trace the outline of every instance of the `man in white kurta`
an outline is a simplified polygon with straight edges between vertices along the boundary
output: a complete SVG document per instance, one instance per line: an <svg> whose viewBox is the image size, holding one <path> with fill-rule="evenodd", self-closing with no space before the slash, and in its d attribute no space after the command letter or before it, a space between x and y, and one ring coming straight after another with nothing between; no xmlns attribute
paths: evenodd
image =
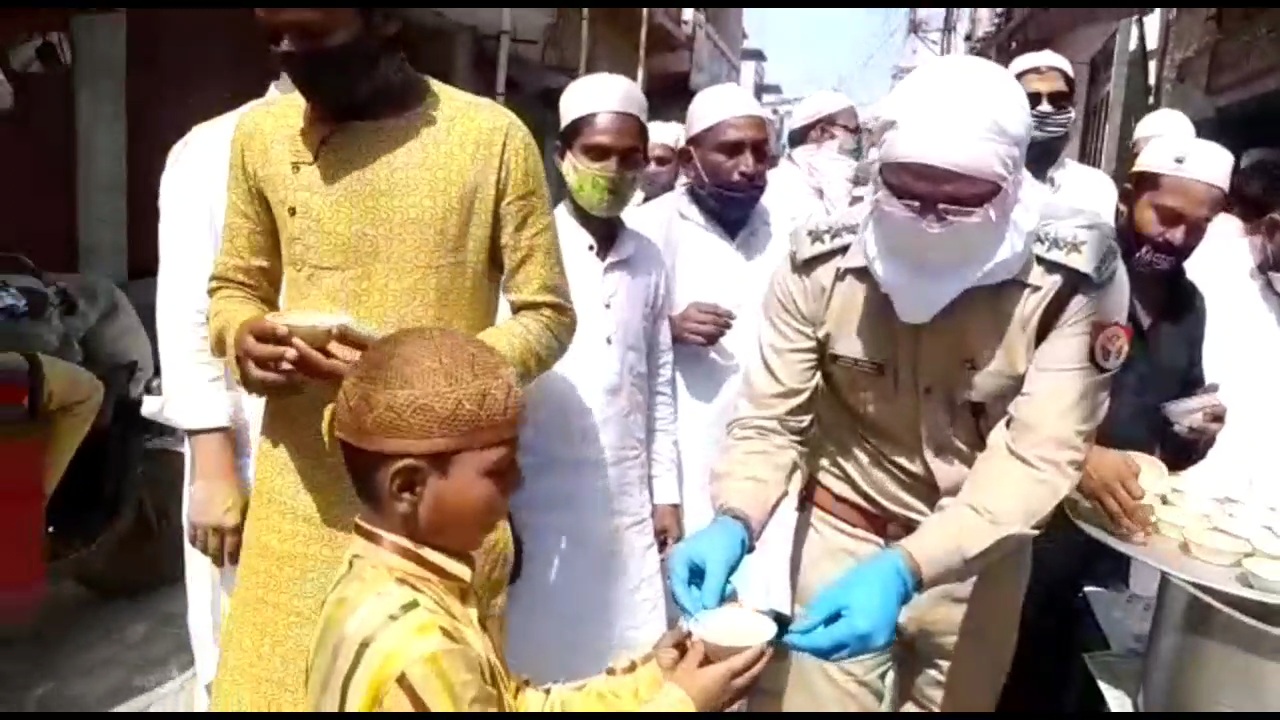
<svg viewBox="0 0 1280 720"><path fill-rule="evenodd" d="M867 186L856 184L856 171L862 156L861 130L858 114L851 99L838 91L824 90L809 95L797 103L791 114L787 152L769 173L769 184L774 194L786 194L788 201L776 203L798 221L842 212L861 198Z"/></svg>
<svg viewBox="0 0 1280 720"><path fill-rule="evenodd" d="M1232 415L1203 461L1183 473L1193 492L1240 500L1259 510L1280 511L1280 485L1274 481L1273 423L1276 409L1280 404L1280 378L1274 368L1280 349L1280 253L1275 252L1276 230L1280 225L1280 152L1265 147L1243 153L1228 196L1228 210L1219 214L1210 225L1203 240L1184 267L1204 298L1206 323L1202 355L1205 375L1219 383L1218 394Z"/></svg>
<svg viewBox="0 0 1280 720"><path fill-rule="evenodd" d="M719 453L738 396L745 361L756 356L758 322L770 277L789 252L789 195L765 186L771 147L770 117L754 97L738 84L726 83L700 91L691 102L686 121L686 145L680 150L681 165L688 184L627 213L627 223L658 241L671 273L677 410L684 531L692 534L708 524L714 516L708 483L711 468ZM785 500L733 582L744 604L790 612L789 561L795 517L795 497Z"/></svg>
<svg viewBox="0 0 1280 720"><path fill-rule="evenodd" d="M1114 217L1119 197L1115 182L1101 170L1066 157L1065 151L1077 119L1075 106L1077 89L1073 65L1067 58L1051 50L1039 50L1017 56L1007 67L1025 89L1032 114L1032 136L1027 155L1027 170L1051 190L1050 202L1064 207L1085 211L1109 221Z"/></svg>
<svg viewBox="0 0 1280 720"><path fill-rule="evenodd" d="M657 245L619 220L640 179L647 153L647 102L637 83L621 75L598 73L577 78L561 94L559 163L569 195L553 214L579 326L564 358L529 387L519 453L524 482L512 502L512 522L521 543L521 570L509 593L506 658L514 671L542 683L583 679L622 657L649 650L669 625L659 551L680 540L678 472L667 271Z"/></svg>
<svg viewBox="0 0 1280 720"><path fill-rule="evenodd" d="M187 433L183 503L187 541L184 547L188 624L197 680L195 710L208 710L209 688L216 673L221 622L234 580L234 565L252 467L252 453L261 423L262 400L243 393L232 381L223 364L210 355L207 324L208 298L206 288L221 241L232 136L240 116L256 103L292 89L284 78L270 86L266 96L194 127L171 149L161 177L159 196L159 271L157 281L157 328L163 395L159 419ZM237 506L212 507L227 501Z"/></svg>

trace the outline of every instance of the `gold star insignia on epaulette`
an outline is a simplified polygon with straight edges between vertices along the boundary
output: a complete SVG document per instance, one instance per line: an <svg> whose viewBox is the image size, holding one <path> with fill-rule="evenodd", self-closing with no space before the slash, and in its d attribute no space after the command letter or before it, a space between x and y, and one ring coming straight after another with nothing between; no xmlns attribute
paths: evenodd
<svg viewBox="0 0 1280 720"><path fill-rule="evenodd" d="M844 223L838 224L828 224L815 228L810 231L810 236L814 244L826 244L834 241L841 237L849 231L856 229L856 225Z"/></svg>
<svg viewBox="0 0 1280 720"><path fill-rule="evenodd" d="M1038 242L1048 250L1060 252L1066 255L1079 255L1084 253L1085 241L1071 236L1063 237L1059 235L1046 233L1038 236Z"/></svg>

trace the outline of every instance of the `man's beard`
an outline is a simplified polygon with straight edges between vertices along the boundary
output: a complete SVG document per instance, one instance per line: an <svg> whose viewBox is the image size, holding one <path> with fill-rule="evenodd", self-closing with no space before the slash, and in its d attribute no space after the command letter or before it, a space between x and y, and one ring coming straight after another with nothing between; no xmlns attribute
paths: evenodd
<svg viewBox="0 0 1280 720"><path fill-rule="evenodd" d="M1069 136L1065 135L1060 137L1032 141L1028 146L1025 166L1032 176L1041 181L1045 180L1049 171L1061 157L1069 140Z"/></svg>

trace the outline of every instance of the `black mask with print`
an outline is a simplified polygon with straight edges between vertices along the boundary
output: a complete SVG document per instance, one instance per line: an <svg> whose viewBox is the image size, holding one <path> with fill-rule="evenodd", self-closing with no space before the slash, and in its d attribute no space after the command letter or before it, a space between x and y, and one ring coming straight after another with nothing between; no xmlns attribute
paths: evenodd
<svg viewBox="0 0 1280 720"><path fill-rule="evenodd" d="M282 67L300 94L312 105L316 106L332 121L364 120L369 113L396 84L406 67L402 57L382 39L371 35L361 35L345 43L331 47L301 51L291 50L276 52Z"/></svg>
<svg viewBox="0 0 1280 720"><path fill-rule="evenodd" d="M1149 237L1138 233L1127 217L1118 218L1117 229L1117 242L1127 269L1131 274L1145 276L1163 276L1179 272L1187 258L1188 254L1178 245Z"/></svg>

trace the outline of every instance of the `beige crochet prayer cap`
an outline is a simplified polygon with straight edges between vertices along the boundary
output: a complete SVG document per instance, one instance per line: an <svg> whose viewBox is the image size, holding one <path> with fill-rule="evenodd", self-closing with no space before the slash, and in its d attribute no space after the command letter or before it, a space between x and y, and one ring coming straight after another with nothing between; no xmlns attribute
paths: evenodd
<svg viewBox="0 0 1280 720"><path fill-rule="evenodd" d="M393 333L372 345L342 383L334 404L333 431L340 440L366 451L392 455L427 455L485 448L516 438L524 399L513 369L497 351L472 336L452 330L435 328L414 328Z"/></svg>

